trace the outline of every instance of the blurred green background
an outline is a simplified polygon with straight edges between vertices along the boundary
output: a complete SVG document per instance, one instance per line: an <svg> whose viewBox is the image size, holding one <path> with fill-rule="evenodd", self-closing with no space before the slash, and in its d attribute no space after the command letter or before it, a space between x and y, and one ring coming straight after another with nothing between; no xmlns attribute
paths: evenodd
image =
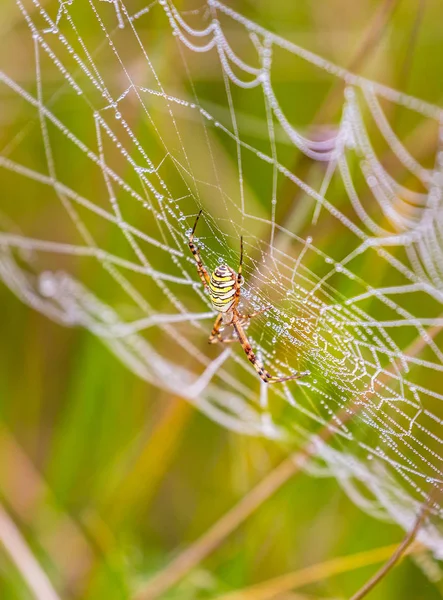
<svg viewBox="0 0 443 600"><path fill-rule="evenodd" d="M78 328L63 328L21 303L6 287L0 286L1 325L0 348L0 492L3 506L20 531L29 548L63 598L116 600L132 598L150 577L164 570L172 559L206 532L294 450L268 441L240 436L209 420L178 396L174 397L136 378L93 335ZM328 573L328 560L379 548L379 564L387 558L385 547L400 541L404 534L399 527L370 518L355 507L334 480L311 478L304 474L288 481L254 510L252 515L178 582L160 595L167 599L221 598L226 594L318 563L318 575L296 592L276 589L273 599L310 600L349 598L376 569L378 560L362 559L363 566L348 564L339 575ZM394 1L389 2L336 0L330 2L239 0L230 5L253 20L288 39L358 73L433 103L442 105L443 5L440 0ZM26 180L21 187L2 170L0 210L31 236L65 238L66 226L47 198L40 197ZM0 0L0 67L28 90L36 91L34 58L28 31L13 0ZM431 600L442 597L439 569L424 552L405 560L369 595L375 600ZM321 122L335 118L339 106L321 106L329 85L302 71L291 81L291 70L280 63L275 82L302 127L308 127L318 108L326 112ZM174 72L175 43L164 20L153 9L152 18L140 24L142 35L149 36L151 50L162 63L161 77L179 88L186 83L185 74ZM26 108L0 86L1 148L5 148L30 117ZM0 550L0 599L22 600L34 597L7 552ZM55 257L46 268L73 269L83 282L94 281L105 294L107 281L98 277L94 266L73 266L67 258ZM96 184L93 175L76 167L75 158L67 154L63 166L87 188ZM200 65L198 86L216 103L219 83ZM432 135L413 138L418 154L425 165L433 160ZM42 149L33 138L19 150L31 164L44 164ZM83 32L92 48L99 44L102 34L87 22L86 8ZM85 128L81 113L71 112L67 102L64 115L72 130ZM225 177L235 177L235 157L226 152ZM324 236L324 252L333 253L334 231ZM104 227L99 238L114 248L118 243ZM178 2L177 8L188 11L200 8L200 2ZM61 85L56 71L50 83L54 92ZM46 2L44 7L56 15L57 3ZM79 23L83 0L76 0ZM65 156L62 140L57 148Z"/></svg>

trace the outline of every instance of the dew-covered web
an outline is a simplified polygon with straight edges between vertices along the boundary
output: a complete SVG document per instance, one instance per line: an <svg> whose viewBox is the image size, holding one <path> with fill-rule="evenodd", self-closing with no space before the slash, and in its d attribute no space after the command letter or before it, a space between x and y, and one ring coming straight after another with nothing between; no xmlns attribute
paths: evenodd
<svg viewBox="0 0 443 600"><path fill-rule="evenodd" d="M0 278L24 302L62 324L85 327L104 342L134 373L156 386L187 399L220 424L238 432L281 439L291 436L301 446L325 426L335 429L331 443L318 442L317 456L307 467L317 476L335 476L353 499L369 513L410 527L420 507L442 480L443 368L443 246L441 109L352 74L256 25L216 0L180 13L166 0L129 8L122 1L74 0L43 4L17 0L16 19L27 69L18 76L18 57L5 57L0 74L1 96L14 124L1 139L2 203L0 246ZM205 264L212 270L220 261L238 267L240 235L245 237L243 312L272 308L250 322L247 332L260 359L272 373L286 375L306 369L311 374L298 382L267 386L262 384L238 344L212 347L205 344L215 317L186 244L198 210L204 209L196 234ZM273 78L281 63L286 71L318 77L322 96L337 105L336 117L308 128L293 111L290 95ZM420 540L440 556L443 549L439 526L441 503L437 496L430 507L433 518L420 533ZM432 140L432 161L415 153L418 139ZM356 416L346 422L336 415L357 404Z"/></svg>

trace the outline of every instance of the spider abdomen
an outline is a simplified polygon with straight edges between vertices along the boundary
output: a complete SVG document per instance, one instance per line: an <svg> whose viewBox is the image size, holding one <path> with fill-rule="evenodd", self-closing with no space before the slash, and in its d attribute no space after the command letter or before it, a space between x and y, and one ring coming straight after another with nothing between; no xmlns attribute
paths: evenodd
<svg viewBox="0 0 443 600"><path fill-rule="evenodd" d="M231 268L226 265L221 265L215 269L211 275L209 285L209 290L212 304L215 310L222 313L229 312L235 300L236 286L236 274Z"/></svg>

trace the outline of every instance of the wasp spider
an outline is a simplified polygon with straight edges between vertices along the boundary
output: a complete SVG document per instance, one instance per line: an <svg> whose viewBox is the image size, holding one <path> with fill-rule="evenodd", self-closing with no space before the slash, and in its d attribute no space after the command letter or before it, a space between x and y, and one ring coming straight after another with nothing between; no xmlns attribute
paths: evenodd
<svg viewBox="0 0 443 600"><path fill-rule="evenodd" d="M286 377L279 377L271 375L259 361L253 351L243 327L247 321L258 314L265 312L269 307L247 315L241 315L238 310L241 293L241 287L244 281L242 275L243 249L243 237L240 238L240 258L239 267L237 272L227 265L219 265L210 276L202 261L198 247L194 243L194 235L198 221L202 213L201 209L196 218L189 240L189 247L196 261L198 273L203 284L208 289L213 307L219 313L216 319L209 339L209 343L221 342L226 343L239 341L249 360L253 365L258 374L265 383L277 383L301 378L308 373L299 373ZM219 330L223 326L233 326L236 336L232 338L223 338Z"/></svg>

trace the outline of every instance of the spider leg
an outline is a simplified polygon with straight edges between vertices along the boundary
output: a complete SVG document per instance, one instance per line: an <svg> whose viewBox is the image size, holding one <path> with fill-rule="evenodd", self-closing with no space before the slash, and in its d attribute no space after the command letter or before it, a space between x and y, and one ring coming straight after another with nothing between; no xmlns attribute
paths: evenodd
<svg viewBox="0 0 443 600"><path fill-rule="evenodd" d="M243 253L243 236L241 236L240 239L240 256L238 272L237 277L237 282L240 286L241 285L242 275Z"/></svg>
<svg viewBox="0 0 443 600"><path fill-rule="evenodd" d="M300 378L308 374L306 373L298 373L294 375L285 377L279 377L271 375L265 368L257 358L253 351L246 334L242 326L238 313L234 313L232 324L237 334L238 339L250 362L251 362L258 374L265 383L278 383Z"/></svg>
<svg viewBox="0 0 443 600"><path fill-rule="evenodd" d="M213 344L218 342L216 341L221 341L220 326L222 323L222 314L220 313L216 318L210 335L208 339L208 343Z"/></svg>
<svg viewBox="0 0 443 600"><path fill-rule="evenodd" d="M196 218L189 240L188 244L191 252L196 260L197 266L197 270L200 278L204 286L207 287L209 284L210 278L208 273L202 261L200 254L200 250L194 243L194 235L198 221L202 213L202 210L200 210Z"/></svg>
<svg viewBox="0 0 443 600"><path fill-rule="evenodd" d="M239 266L236 279L235 286L235 293L233 305L233 309L235 309L240 301L241 287L243 283L242 271L243 257L243 238L241 235L240 240L240 255Z"/></svg>
<svg viewBox="0 0 443 600"><path fill-rule="evenodd" d="M264 308L254 312L250 314L244 315L240 315L241 321L244 322L245 322L260 314L261 314L271 309L272 307L269 305Z"/></svg>
<svg viewBox="0 0 443 600"><path fill-rule="evenodd" d="M218 342L225 343L231 343L238 342L238 338L234 336L230 337L225 337L227 338L222 337L220 330L220 326L222 323L222 316L223 315L219 314L216 319L210 336L207 343L213 344Z"/></svg>
<svg viewBox="0 0 443 600"><path fill-rule="evenodd" d="M287 381L300 379L310 374L309 372L299 372L295 374L290 376L285 377L281 377L271 376L271 378L266 382L269 383L278 383L285 382Z"/></svg>
<svg viewBox="0 0 443 600"><path fill-rule="evenodd" d="M223 338L220 334L219 339L219 341L222 343L226 343L226 344L238 342L238 338L233 336L231 337Z"/></svg>

